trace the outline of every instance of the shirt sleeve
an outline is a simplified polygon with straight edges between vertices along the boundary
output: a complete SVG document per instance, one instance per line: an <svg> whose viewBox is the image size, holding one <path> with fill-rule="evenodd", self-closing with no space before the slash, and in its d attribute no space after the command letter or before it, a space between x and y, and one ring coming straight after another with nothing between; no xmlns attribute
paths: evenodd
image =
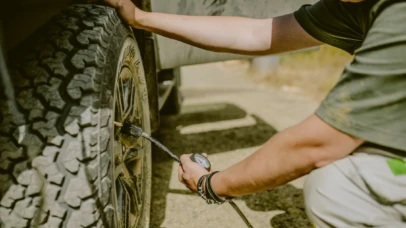
<svg viewBox="0 0 406 228"><path fill-rule="evenodd" d="M348 134L382 146L401 150L406 152L406 56L406 13L406 2L400 2L386 7L375 19L361 47L355 51L354 61L347 65L341 78L323 102L316 112L319 117L333 127Z"/></svg>
<svg viewBox="0 0 406 228"><path fill-rule="evenodd" d="M345 3L339 0L321 0L313 5L304 5L299 10L294 13L295 18L304 30L314 38L322 42L344 50L352 54L362 43L366 35L369 16L369 11L372 6L371 1L367 1L363 3Z"/></svg>

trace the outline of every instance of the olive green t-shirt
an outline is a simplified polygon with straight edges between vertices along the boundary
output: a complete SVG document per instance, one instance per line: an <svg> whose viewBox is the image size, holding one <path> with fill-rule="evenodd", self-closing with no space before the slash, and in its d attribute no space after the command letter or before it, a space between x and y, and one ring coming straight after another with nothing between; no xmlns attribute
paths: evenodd
<svg viewBox="0 0 406 228"><path fill-rule="evenodd" d="M306 5L295 12L295 16L300 25L313 37L323 42L342 49L354 55L354 60L346 66L341 78L316 111L316 115L333 127L343 132L365 140L372 144L391 148L406 152L406 1L386 0L369 0L359 3L345 3L338 0L323 0L313 5Z"/></svg>

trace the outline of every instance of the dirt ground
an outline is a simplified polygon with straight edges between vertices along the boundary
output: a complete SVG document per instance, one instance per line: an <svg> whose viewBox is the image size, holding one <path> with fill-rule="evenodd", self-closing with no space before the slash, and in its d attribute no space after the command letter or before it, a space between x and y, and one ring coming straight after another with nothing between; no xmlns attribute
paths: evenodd
<svg viewBox="0 0 406 228"><path fill-rule="evenodd" d="M161 121L161 129L153 135L178 155L195 152L208 154L215 170L221 170L237 162L252 153L276 133L302 120L314 111L317 106L316 102L302 94L282 90L254 83L249 76L247 66L238 62L227 62L182 68L182 89L185 99L180 116L164 116ZM192 194L177 181L177 165L165 153L153 147L153 167L151 227L164 227L169 228L188 227L246 227L242 221L229 205L216 206L208 205L196 195ZM303 228L312 226L305 215L302 188L305 177L284 186L261 193L237 198L236 202L255 227L293 228L298 227Z"/></svg>

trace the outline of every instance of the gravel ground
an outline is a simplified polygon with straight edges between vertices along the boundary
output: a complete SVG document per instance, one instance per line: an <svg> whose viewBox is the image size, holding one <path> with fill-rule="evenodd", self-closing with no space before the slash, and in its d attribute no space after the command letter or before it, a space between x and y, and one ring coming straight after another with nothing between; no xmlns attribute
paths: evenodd
<svg viewBox="0 0 406 228"><path fill-rule="evenodd" d="M182 88L185 96L185 101L180 115L163 117L161 121L161 128L154 136L177 154L196 152L207 152L214 167L220 170L242 159L253 152L273 135L279 131L298 122L310 114L317 107L317 103L301 95L255 84L247 77L247 69L242 65L216 64L188 67L182 70L183 84ZM177 166L165 153L153 147L153 167L151 227L245 227L238 216L229 206L213 207L206 205L199 197L192 194L177 182L176 171ZM303 178L286 185L261 193L237 198L236 201L255 227L312 227L305 214L302 193Z"/></svg>

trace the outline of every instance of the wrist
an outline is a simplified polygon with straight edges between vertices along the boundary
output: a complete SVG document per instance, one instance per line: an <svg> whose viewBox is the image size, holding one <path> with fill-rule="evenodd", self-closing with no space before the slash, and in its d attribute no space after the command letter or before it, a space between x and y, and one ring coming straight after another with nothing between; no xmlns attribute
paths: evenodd
<svg viewBox="0 0 406 228"><path fill-rule="evenodd" d="M134 13L134 18L131 24L131 26L135 28L142 29L147 27L146 23L147 19L150 14L150 12L147 12L142 10L138 8L135 8Z"/></svg>
<svg viewBox="0 0 406 228"><path fill-rule="evenodd" d="M219 196L224 198L232 196L229 193L227 186L227 184L223 177L222 172L220 172L213 176L211 180L211 184L214 192Z"/></svg>
<svg viewBox="0 0 406 228"><path fill-rule="evenodd" d="M143 19L145 15L146 12L143 11L138 8L129 0L117 0L113 6L117 11L122 19L129 25L132 27L137 28L142 28L142 26L140 23Z"/></svg>

